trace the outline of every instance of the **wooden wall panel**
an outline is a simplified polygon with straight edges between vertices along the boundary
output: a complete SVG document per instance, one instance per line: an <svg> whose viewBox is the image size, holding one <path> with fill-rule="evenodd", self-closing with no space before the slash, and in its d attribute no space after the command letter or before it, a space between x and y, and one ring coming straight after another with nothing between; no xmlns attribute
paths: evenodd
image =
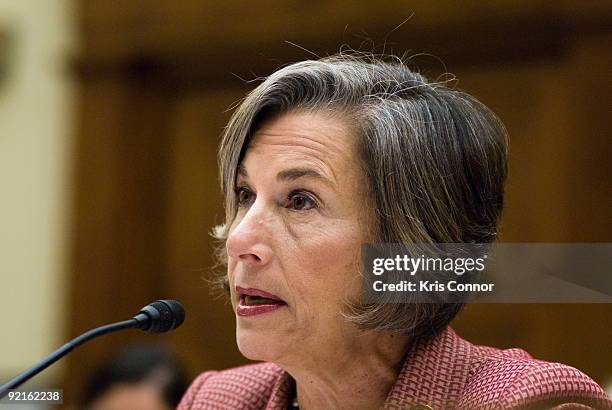
<svg viewBox="0 0 612 410"><path fill-rule="evenodd" d="M130 81L121 81L117 78L93 79L81 85L81 98L85 103L80 106L80 133L75 154L77 179L75 183L72 273L70 285L72 289L71 314L68 332L73 337L91 328L131 317L146 303L166 296L163 235L165 231L168 141L166 127L169 100L155 80L143 74ZM137 331L129 331L107 336L102 340L93 341L73 352L68 359L69 373L65 383L66 401L71 404L76 400L86 376L94 366L119 346L139 340L150 340L151 336Z"/></svg>
<svg viewBox="0 0 612 410"><path fill-rule="evenodd" d="M547 61L471 70L458 74L463 86L497 112L507 126L510 136L510 171L507 186L507 202L502 221L501 240L507 242L612 242L612 194L610 184L612 177L609 115L604 113L610 106L610 89L604 86L606 80L605 69L611 66L608 55L603 49L612 45L609 37L586 38L569 45L566 57L552 65ZM455 328L464 336L477 343L508 347L520 346L538 358L567 363L580 369L602 383L612 380L609 360L601 360L601 353L608 351L612 341L612 327L600 325L612 317L612 305L560 304L538 305L471 305L455 321Z"/></svg>
<svg viewBox="0 0 612 410"><path fill-rule="evenodd" d="M216 3L187 0L183 2L155 1L135 6L133 2L80 2L84 49L76 68L82 88L75 165L76 169L70 333L74 335L96 325L128 317L143 304L160 297L179 298L187 308L186 324L173 334L158 337L176 347L191 373L243 363L234 344L234 322L230 307L212 296L204 279L213 264L210 229L223 219L216 167L216 149L221 130L230 115L224 110L254 84L245 84L231 73L250 79L271 73L279 65L312 56L308 52L283 42L288 39L320 55L336 52L343 42L359 48L360 35L376 40L380 52L386 34L414 11L416 16L390 36L385 49L427 51L442 59L460 79L459 87L481 99L501 117L511 133L510 170L502 229L503 241L610 241L610 182L609 79L611 32L607 22L612 12L609 1L559 2L552 8L544 1L493 2L416 2L384 8L372 3L323 2L315 7L274 3L247 7L230 2ZM610 369L611 328L600 325L612 312L609 305L497 305L468 307L455 324L461 334L472 341L504 347L521 346L542 359L565 361L591 374L600 384L612 377ZM153 339L144 334L125 332L85 346L71 356L65 385L67 402L73 402L82 381L96 362L125 342ZM415 59L421 69L433 77L445 70L435 56Z"/></svg>
<svg viewBox="0 0 612 410"><path fill-rule="evenodd" d="M179 97L176 103L172 124L170 156L167 231L165 237L167 281L169 293L183 302L188 313L184 326L173 337L177 347L188 359L186 363L191 373L196 374L203 369L214 369L245 362L235 346L234 317L230 304L223 297L213 294L210 282L214 276L212 269L214 265L212 242L210 234L212 227L224 221L224 215L217 168L217 148L222 129L230 115L226 110L232 102L242 97L244 90L205 91Z"/></svg>

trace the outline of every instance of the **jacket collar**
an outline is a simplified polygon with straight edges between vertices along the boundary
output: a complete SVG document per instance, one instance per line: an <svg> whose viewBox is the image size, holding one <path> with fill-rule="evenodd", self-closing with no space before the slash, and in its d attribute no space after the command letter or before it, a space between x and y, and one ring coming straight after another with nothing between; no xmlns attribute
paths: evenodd
<svg viewBox="0 0 612 410"><path fill-rule="evenodd" d="M432 339L426 341L422 340L417 340L408 351L404 363L396 381L389 392L383 408L388 409L430 408L456 408L462 391L467 381L473 345L461 338L448 326L444 331ZM295 389L295 381L287 372L283 371L273 388L266 410L278 410L287 408Z"/></svg>
<svg viewBox="0 0 612 410"><path fill-rule="evenodd" d="M396 382L389 392L384 407L386 409L401 409L422 406L422 408L456 408L462 392L467 382L473 345L459 337L452 328L447 327L442 333L430 340L416 342L408 353L402 369Z"/></svg>

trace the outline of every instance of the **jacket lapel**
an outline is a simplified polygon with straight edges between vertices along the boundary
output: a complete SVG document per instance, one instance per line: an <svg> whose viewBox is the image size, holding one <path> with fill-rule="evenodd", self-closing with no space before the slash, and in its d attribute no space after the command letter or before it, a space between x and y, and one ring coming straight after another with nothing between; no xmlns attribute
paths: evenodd
<svg viewBox="0 0 612 410"><path fill-rule="evenodd" d="M430 341L416 342L409 351L401 371L396 382L390 391L385 402L384 409L401 409L418 408L445 409L457 407L457 403L467 381L473 345L461 338L448 326L443 332Z"/></svg>
<svg viewBox="0 0 612 410"><path fill-rule="evenodd" d="M284 410L288 408L289 400L294 396L295 386L295 381L286 371L282 371L281 375L274 384L270 397L264 410Z"/></svg>

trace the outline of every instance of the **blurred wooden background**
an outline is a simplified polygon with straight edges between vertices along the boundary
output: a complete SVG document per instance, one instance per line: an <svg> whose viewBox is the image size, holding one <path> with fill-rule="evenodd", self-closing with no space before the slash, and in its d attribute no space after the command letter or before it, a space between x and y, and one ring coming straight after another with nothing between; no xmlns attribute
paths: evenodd
<svg viewBox="0 0 612 410"><path fill-rule="evenodd" d="M109 336L78 349L70 356L64 388L67 402L73 402L90 368L123 343L155 337L175 345L193 377L200 371L245 363L235 347L233 314L224 301L212 298L203 277L213 265L209 230L223 219L216 167L216 149L222 129L230 114L226 109L258 83L241 81L269 74L281 65L313 56L285 39L320 55L334 54L344 44L380 53L386 37L386 51L433 54L413 60L423 72L433 78L447 70L457 75L460 88L478 97L501 117L510 132L510 176L507 188L507 204L502 225L502 240L510 242L612 242L611 212L610 65L612 3L608 1L419 1L383 3L333 0L308 2L181 1L81 1L79 18L83 44L75 69L80 85L73 207L70 335L76 335L96 325L124 319L155 298L177 298L187 309L187 322L175 333L156 337L131 331ZM457 331L472 342L503 347L522 347L540 359L565 362L581 369L603 385L612 379L612 305L473 305L453 323ZM394 32L390 32L411 15L410 20Z"/></svg>

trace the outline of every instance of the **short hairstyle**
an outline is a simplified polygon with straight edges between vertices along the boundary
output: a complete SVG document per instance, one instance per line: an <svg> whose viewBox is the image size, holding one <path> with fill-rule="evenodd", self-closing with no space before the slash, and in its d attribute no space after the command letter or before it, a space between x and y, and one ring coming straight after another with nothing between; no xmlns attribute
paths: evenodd
<svg viewBox="0 0 612 410"><path fill-rule="evenodd" d="M238 106L225 129L219 151L221 187L225 197L226 220L224 224L214 227L213 236L220 241L216 256L223 267L227 265L226 243L229 228L236 217L237 202L234 190L238 167L244 156L250 140L261 124L272 117L296 110L331 114L351 125L359 158L354 159L366 177L368 194L364 204L374 213L375 229L374 237L378 243L491 243L496 239L498 222L503 208L504 186L507 173L507 134L504 126L492 111L470 95L448 86L447 82L430 82L424 76L413 70L400 58L392 56L371 56L340 54L320 59L298 62L280 69L272 74L247 95ZM432 337L445 328L461 309L462 304L399 304L392 292L387 292L389 299L375 304L349 304L343 314L349 320L365 329L396 331L416 337ZM221 279L227 288L226 272Z"/></svg>

